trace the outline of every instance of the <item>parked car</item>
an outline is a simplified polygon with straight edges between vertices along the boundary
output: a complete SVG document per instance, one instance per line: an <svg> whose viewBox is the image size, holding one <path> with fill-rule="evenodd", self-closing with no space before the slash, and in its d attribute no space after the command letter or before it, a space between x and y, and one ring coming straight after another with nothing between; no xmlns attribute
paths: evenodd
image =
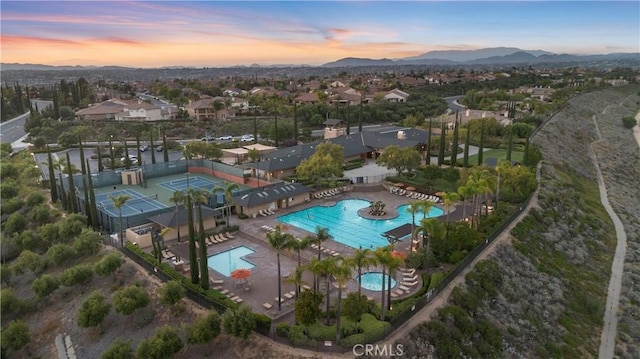
<svg viewBox="0 0 640 359"><path fill-rule="evenodd" d="M137 156L131 155L129 155L129 160L132 165L136 165L138 164L138 160ZM125 157L123 157L119 160L123 163L125 162Z"/></svg>
<svg viewBox="0 0 640 359"><path fill-rule="evenodd" d="M141 145L140 147L140 151L143 152L147 151L149 150L149 146L147 145Z"/></svg>
<svg viewBox="0 0 640 359"><path fill-rule="evenodd" d="M243 135L240 139L241 142L253 142L255 140L253 135L247 134L245 135Z"/></svg>
<svg viewBox="0 0 640 359"><path fill-rule="evenodd" d="M224 135L226 136L221 136L217 139L220 140L232 140L233 138L233 136L229 135Z"/></svg>
<svg viewBox="0 0 640 359"><path fill-rule="evenodd" d="M207 135L202 138L202 141L208 141L206 142L213 141L215 140L215 137L212 135Z"/></svg>
<svg viewBox="0 0 640 359"><path fill-rule="evenodd" d="M162 152L164 150L163 146L158 146L156 149L157 152Z"/></svg>

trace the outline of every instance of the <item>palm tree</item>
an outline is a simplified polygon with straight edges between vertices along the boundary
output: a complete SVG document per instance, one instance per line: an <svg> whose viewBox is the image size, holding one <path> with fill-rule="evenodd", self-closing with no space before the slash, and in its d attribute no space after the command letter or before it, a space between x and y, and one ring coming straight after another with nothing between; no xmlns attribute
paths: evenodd
<svg viewBox="0 0 640 359"><path fill-rule="evenodd" d="M340 257L335 257L331 256L322 260L318 260L314 258L310 264L311 271L318 275L324 275L326 278L326 309L327 317L326 322L328 326L330 319L329 314L330 300L331 278L338 264L337 262Z"/></svg>
<svg viewBox="0 0 640 359"><path fill-rule="evenodd" d="M299 297L300 289L301 285L306 284L308 284L302 279L303 273L304 275L305 267L303 266L298 266L293 273L292 273L287 277L285 278L285 282L294 284L296 288L296 299L300 298Z"/></svg>
<svg viewBox="0 0 640 359"><path fill-rule="evenodd" d="M178 215L178 211L179 205L184 203L185 201L185 193L182 191L174 191L173 196L168 199L175 205L175 216L177 219ZM177 235L178 243L182 242L181 241L180 232L180 224L176 222Z"/></svg>
<svg viewBox="0 0 640 359"><path fill-rule="evenodd" d="M407 206L406 211L412 215L412 224L411 233L413 234L415 227L415 217L416 213L420 210L421 206L419 202L412 202ZM412 241L414 239L413 235L412 237Z"/></svg>
<svg viewBox="0 0 640 359"><path fill-rule="evenodd" d="M308 237L301 238L303 239L294 238L294 240L288 241L286 248L288 250L296 250L298 259L298 264L297 268L301 268L301 251L307 248L312 242L314 238ZM300 285L296 285L296 299L300 291Z"/></svg>
<svg viewBox="0 0 640 359"><path fill-rule="evenodd" d="M438 220L434 218L430 218L421 220L420 225L416 230L416 234L418 233L422 233L423 242L423 246L426 250L425 267L425 272L428 272L429 259L431 248L431 242L432 238L441 239L444 232L444 228L442 223Z"/></svg>
<svg viewBox="0 0 640 359"><path fill-rule="evenodd" d="M460 199L458 193L454 192L446 192L441 196L444 204L444 206L446 213L446 220L447 228L449 225L449 216L452 203Z"/></svg>
<svg viewBox="0 0 640 359"><path fill-rule="evenodd" d="M342 288L349 279L351 279L351 267L343 260L337 263L333 271L333 275L335 278L338 285L338 294L336 314L336 342L339 343L340 341L341 327L340 329L341 321Z"/></svg>
<svg viewBox="0 0 640 359"><path fill-rule="evenodd" d="M386 311L385 298L385 292L384 288L386 287L386 266L389 261L391 257L385 247L379 247L372 253L376 261L382 268L382 281L381 302L381 320L384 320Z"/></svg>
<svg viewBox="0 0 640 359"><path fill-rule="evenodd" d="M318 252L317 253L317 260L319 261L321 258L321 243L332 238L328 231L328 228L324 227L316 226L315 240L317 247ZM317 292L319 283L318 282L317 277L314 277L314 291Z"/></svg>
<svg viewBox="0 0 640 359"><path fill-rule="evenodd" d="M372 251L367 248L362 249L355 249L352 257L349 257L345 259L346 264L353 268L357 269L358 277L358 283L359 285L358 290L358 294L360 298L361 295L362 281L361 277L363 268L368 268L377 264L376 259L372 255Z"/></svg>
<svg viewBox="0 0 640 359"><path fill-rule="evenodd" d="M423 201L418 201L417 205L419 206L420 211L424 212L423 213L423 218L424 220L427 216L427 215L431 209L434 205L434 203L428 200L421 200Z"/></svg>
<svg viewBox="0 0 640 359"><path fill-rule="evenodd" d="M269 243L276 251L277 257L278 279L278 310L281 310L281 296L281 274L280 255L281 251L287 247L287 243L292 240L295 240L291 234L287 233L283 233L279 225L277 225L274 231L267 233L266 236Z"/></svg>
<svg viewBox="0 0 640 359"><path fill-rule="evenodd" d="M404 261L402 258L393 255L392 251L387 251L389 257L386 264L388 272L390 278L387 282L387 310L391 310L391 278L395 277L398 268L403 265Z"/></svg>
<svg viewBox="0 0 640 359"><path fill-rule="evenodd" d="M460 186L457 191L458 195L462 198L463 210L463 218L466 222L466 199L470 194L470 188L466 186Z"/></svg>
<svg viewBox="0 0 640 359"><path fill-rule="evenodd" d="M230 225L229 221L231 210L231 206L233 203L233 195L234 191L239 191L239 185L235 183L231 182L225 181L223 186L219 186L217 185L213 188L212 192L215 194L219 192L223 192L224 196L226 217L226 225L228 229Z"/></svg>
<svg viewBox="0 0 640 359"><path fill-rule="evenodd" d="M122 208L131 197L127 195L122 195L122 194L115 197L111 195L108 198L112 201L115 208L118 209L119 213L119 217L120 237L121 247L123 247L123 230L122 221L123 223L122 214Z"/></svg>

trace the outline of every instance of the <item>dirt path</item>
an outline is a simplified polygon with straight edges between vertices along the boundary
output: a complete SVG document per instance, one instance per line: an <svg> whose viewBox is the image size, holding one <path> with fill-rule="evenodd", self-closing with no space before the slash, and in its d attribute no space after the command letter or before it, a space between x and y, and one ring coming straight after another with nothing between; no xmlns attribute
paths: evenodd
<svg viewBox="0 0 640 359"><path fill-rule="evenodd" d="M599 358L604 359L614 358L615 340L617 333L618 309L620 293L621 291L623 270L626 253L626 243L627 239L623 224L610 205L604 180L598 164L597 158L592 144L590 148L597 174L601 202L612 220L616 231L617 244L611 270L611 275L609 284L601 338L601 342L599 350ZM596 114L593 119L599 139L593 142L601 141L600 132L596 120ZM636 138L640 146L640 140L636 125ZM609 106L607 106L601 114L605 114Z"/></svg>
<svg viewBox="0 0 640 359"><path fill-rule="evenodd" d="M532 207L538 207L538 199L539 185L532 197L528 205L516 219L497 237L495 241L486 248L470 265L436 296L432 302L426 306L412 317L381 343L388 344L393 344L398 340L407 336L412 329L423 322L428 321L436 313L438 309L446 305L450 296L452 289L464 283L464 279L466 274L473 269L478 262L486 258L495 251L498 246L503 244L510 243L511 235L511 230L527 215ZM536 173L536 178L540 184L540 174L541 164L539 164Z"/></svg>

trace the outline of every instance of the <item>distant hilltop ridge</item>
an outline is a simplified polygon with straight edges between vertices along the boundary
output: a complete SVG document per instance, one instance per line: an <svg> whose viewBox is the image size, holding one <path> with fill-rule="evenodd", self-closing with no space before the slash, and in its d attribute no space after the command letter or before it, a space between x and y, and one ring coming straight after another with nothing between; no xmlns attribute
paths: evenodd
<svg viewBox="0 0 640 359"><path fill-rule="evenodd" d="M498 47L473 50L462 50L430 51L420 55L396 59L383 58L379 59L349 57L317 66L306 64L281 64L261 65L256 63L249 65L221 66L179 66L181 65L156 67L156 69L229 68L269 68L322 67L326 68L339 67L362 67L385 66L418 65L479 65L524 64L600 61L615 60L637 60L640 66L640 53L619 53L582 55L558 54L542 50L524 50L512 47ZM1 63L0 70L76 70L99 69L107 70L130 69L137 67L115 66L86 66L78 65L72 66L68 65L60 66L37 64Z"/></svg>
<svg viewBox="0 0 640 359"><path fill-rule="evenodd" d="M640 60L640 53L620 53L581 55L559 54L541 50L526 50L510 47L498 47L473 50L463 50L431 51L418 56L408 57L393 60L385 59L353 58L346 58L324 64L321 67L379 66L390 65L481 65L504 64L522 64L572 62L613 60L625 59Z"/></svg>

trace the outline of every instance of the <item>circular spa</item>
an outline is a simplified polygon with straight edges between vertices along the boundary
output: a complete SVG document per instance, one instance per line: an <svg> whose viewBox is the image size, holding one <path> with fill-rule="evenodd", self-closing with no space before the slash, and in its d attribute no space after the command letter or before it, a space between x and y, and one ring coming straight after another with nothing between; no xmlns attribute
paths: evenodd
<svg viewBox="0 0 640 359"><path fill-rule="evenodd" d="M382 291L382 284L383 276L381 272L366 272L361 275L362 288L367 290L374 291ZM386 279L385 282L385 287L389 286L388 285L388 280L391 280L391 288L394 288L396 285L396 280L388 276L390 275L385 274ZM355 280L358 280L357 276Z"/></svg>

